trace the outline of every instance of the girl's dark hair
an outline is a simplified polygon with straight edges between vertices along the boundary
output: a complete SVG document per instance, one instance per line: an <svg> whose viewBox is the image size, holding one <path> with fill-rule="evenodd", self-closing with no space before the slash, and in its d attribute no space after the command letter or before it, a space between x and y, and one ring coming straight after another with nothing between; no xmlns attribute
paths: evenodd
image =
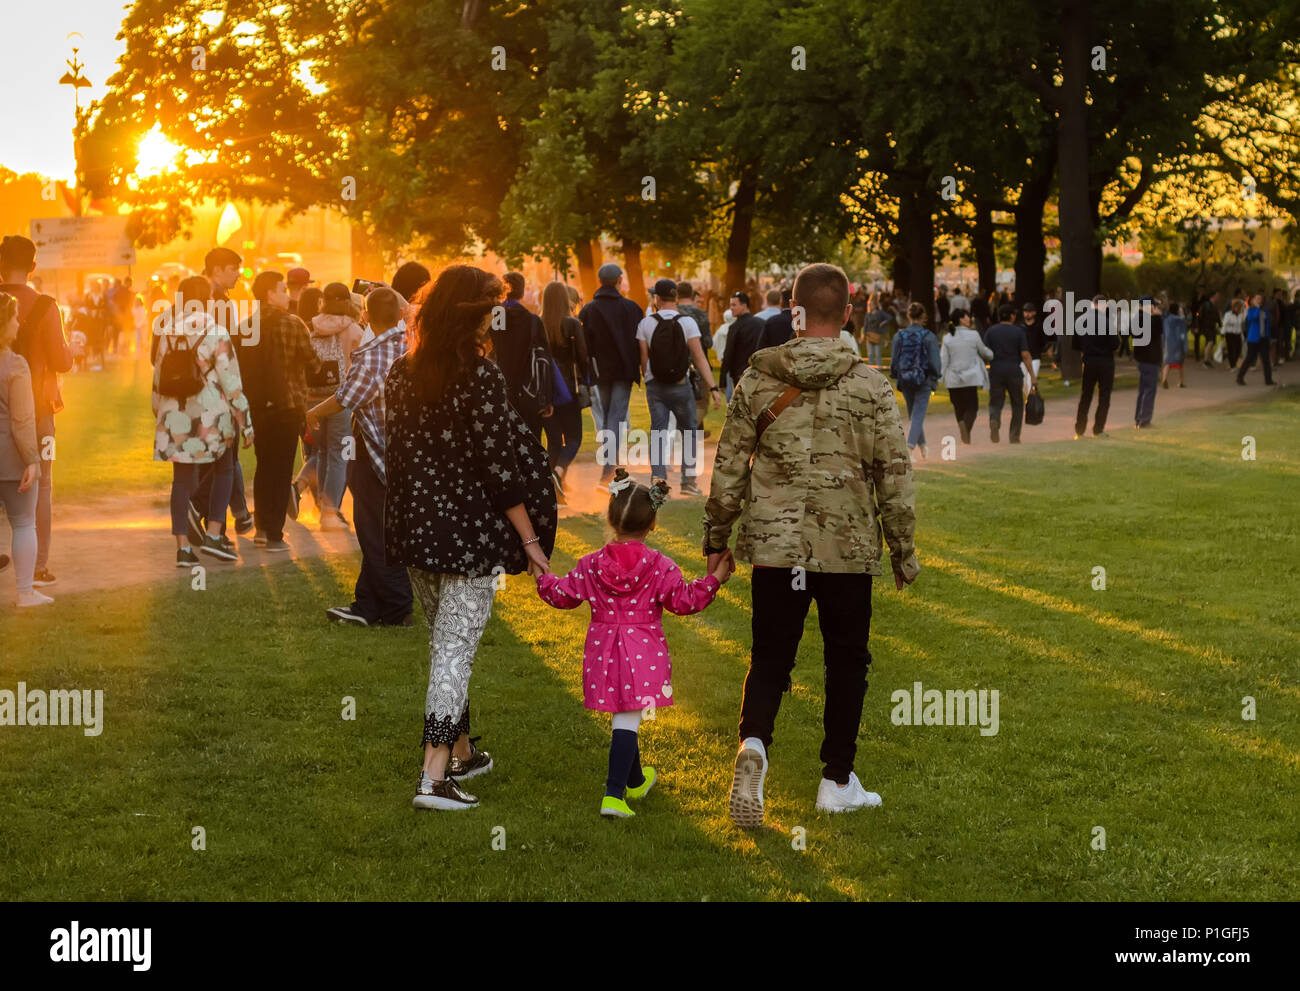
<svg viewBox="0 0 1300 991"><path fill-rule="evenodd" d="M412 377L421 396L426 402L437 403L451 385L463 379L473 370L484 351L484 333L493 309L501 300L504 290L501 280L487 272L469 265L453 265L444 270L435 281L421 292L414 321L415 341L410 360Z"/></svg>
<svg viewBox="0 0 1300 991"><path fill-rule="evenodd" d="M302 290L297 305L297 316L310 327L314 317L320 314L322 310L323 290L315 287L309 287Z"/></svg>
<svg viewBox="0 0 1300 991"><path fill-rule="evenodd" d="M908 306L907 315L912 322L924 325L928 316L928 312L923 304L918 301L912 303Z"/></svg>
<svg viewBox="0 0 1300 991"><path fill-rule="evenodd" d="M950 328L949 326L950 333L954 334L960 327L960 321L970 315L968 310L964 308L959 307L950 310L949 314Z"/></svg>
<svg viewBox="0 0 1300 991"><path fill-rule="evenodd" d="M618 535L639 535L648 532L656 517L658 507L668 495L668 482L659 480L651 488L638 483L627 486L610 498L607 516L608 522ZM629 478L628 472L622 468L615 471L614 481L619 482Z"/></svg>
<svg viewBox="0 0 1300 991"><path fill-rule="evenodd" d="M208 279L202 276L191 276L181 281L177 290L182 304L195 301L204 302L211 300L212 296L211 284Z"/></svg>

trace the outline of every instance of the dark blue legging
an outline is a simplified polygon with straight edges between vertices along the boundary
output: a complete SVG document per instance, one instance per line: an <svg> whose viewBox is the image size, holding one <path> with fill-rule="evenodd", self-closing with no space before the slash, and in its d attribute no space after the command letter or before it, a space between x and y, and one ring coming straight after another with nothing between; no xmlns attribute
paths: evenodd
<svg viewBox="0 0 1300 991"><path fill-rule="evenodd" d="M566 468L574 459L582 443L583 429L581 410L577 401L555 407L553 415L542 422L546 437L548 455L553 467Z"/></svg>
<svg viewBox="0 0 1300 991"><path fill-rule="evenodd" d="M225 522L234 478L233 451L228 448L217 461L211 464L173 463L173 479L170 502L172 534L184 537L188 532L187 508L192 494L198 489L201 480L207 472L211 471L211 484L209 488L205 520Z"/></svg>

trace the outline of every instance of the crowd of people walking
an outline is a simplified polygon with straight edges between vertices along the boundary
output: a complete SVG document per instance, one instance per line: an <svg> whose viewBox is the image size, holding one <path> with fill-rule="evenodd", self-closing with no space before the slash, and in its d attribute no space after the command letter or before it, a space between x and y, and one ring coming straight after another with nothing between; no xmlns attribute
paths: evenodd
<svg viewBox="0 0 1300 991"><path fill-rule="evenodd" d="M428 629L429 662L415 808L456 811L478 804L464 783L494 768L494 757L471 737L469 682L502 575L531 574L541 600L558 609L591 608L580 665L585 707L613 715L602 815L628 819L661 773L642 760L638 732L646 708L676 703L664 613L687 614L707 609L740 560L752 565L752 653L745 683L728 809L737 825L759 825L775 722L812 601L818 604L826 663L825 736L816 808L837 813L881 804L856 776L854 758L866 684L873 580L888 573L899 591L915 579L913 460L928 457L925 415L940 384L948 391L962 444L972 444L985 389L990 442L1000 443L1006 406L1010 444L1042 415L1033 408L1043 361L1069 339L1049 336L1036 303L939 290L932 305L856 286L834 265L807 265L788 288L740 288L727 294L725 311L698 305L692 283L659 279L643 307L629 297L626 274L613 262L600 266L592 299L556 280L531 293L524 276L453 264L436 275L410 261L385 282L315 284L307 270L262 271L251 280L255 308L243 319L228 303L244 261L230 248L214 248L199 275L180 280L150 330L155 460L171 464L171 526L178 568L241 557L228 525L266 553L287 552L286 527L311 495L323 530L354 530L362 555L351 602L324 610L329 621L364 628L410 625L417 598ZM57 380L76 360L58 306L26 284L36 262L32 241L10 236L0 247L0 498L12 527L19 606L48 604L51 476L54 417L62 407ZM1258 362L1270 384L1272 367L1290 358L1298 305L1279 293L1222 303L1216 293L1184 306L1147 297L1152 333L1132 350L1139 372L1135 427L1151 426L1157 388L1184 387L1187 358L1234 369L1239 383ZM598 440L599 479L612 539L561 576L550 571L561 506L572 496L588 407ZM681 439L677 495L702 498L704 577L687 582L678 563L645 543L673 489L674 450ZM1074 435L1091 433L1105 435L1120 338L1112 334L1073 338L1083 364ZM625 453L634 385L642 384L651 430L648 485L631 478ZM703 423L727 401L708 492L698 482ZM239 452L254 452L251 507Z"/></svg>

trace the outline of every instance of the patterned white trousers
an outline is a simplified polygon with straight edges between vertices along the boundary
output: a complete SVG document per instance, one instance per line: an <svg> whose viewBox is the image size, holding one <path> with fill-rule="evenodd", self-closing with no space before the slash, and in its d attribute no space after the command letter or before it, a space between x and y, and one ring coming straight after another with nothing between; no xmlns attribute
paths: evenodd
<svg viewBox="0 0 1300 991"><path fill-rule="evenodd" d="M473 662L483 632L490 615L496 587L496 576L469 577L429 572L408 568L412 586L420 601L429 628L430 672L425 707L424 743L450 744L469 731L468 691Z"/></svg>

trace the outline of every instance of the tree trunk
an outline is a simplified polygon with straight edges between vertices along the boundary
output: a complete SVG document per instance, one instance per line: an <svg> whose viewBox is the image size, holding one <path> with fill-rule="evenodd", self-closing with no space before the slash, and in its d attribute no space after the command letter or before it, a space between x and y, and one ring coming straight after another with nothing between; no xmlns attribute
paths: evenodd
<svg viewBox="0 0 1300 991"><path fill-rule="evenodd" d="M1089 193L1089 153L1087 85L1091 39L1091 18L1089 0L1065 0L1061 7L1061 85L1059 89L1058 163L1059 189L1058 197L1061 250L1061 287L1078 298L1090 298L1097 293L1100 274L1096 259L1096 239ZM1077 380L1081 374L1081 360L1069 337L1058 337L1061 373L1068 380Z"/></svg>
<svg viewBox="0 0 1300 991"><path fill-rule="evenodd" d="M1089 152L1087 86L1091 38L1090 0L1065 0L1061 8L1061 50L1062 84L1058 91L1060 101L1058 139L1059 185L1059 216L1061 236L1062 287L1080 297L1091 297L1097 293L1099 273L1096 267L1096 242L1089 186Z"/></svg>
<svg viewBox="0 0 1300 991"><path fill-rule="evenodd" d="M899 269L899 260L903 260L909 298L924 305L931 318L929 326L934 327L935 307L935 287L933 193L925 180L908 182L900 199L899 224L900 242L894 269Z"/></svg>
<svg viewBox="0 0 1300 991"><path fill-rule="evenodd" d="M590 301L599 285L596 273L597 269L592 252L592 242L588 240L579 240L574 247L574 251L577 261L580 291L584 301Z"/></svg>
<svg viewBox="0 0 1300 991"><path fill-rule="evenodd" d="M992 208L983 201L977 201L975 205L976 212L973 237L973 244L978 274L978 295L985 297L996 289L996 277L997 273Z"/></svg>
<svg viewBox="0 0 1300 991"><path fill-rule="evenodd" d="M732 224L726 251L726 265L722 292L728 298L735 292L744 288L746 281L747 262L752 232L757 183L753 168L745 165L741 171L732 205Z"/></svg>
<svg viewBox="0 0 1300 991"><path fill-rule="evenodd" d="M629 284L628 297L644 309L648 303L648 299L641 262L641 242L630 238L623 238L622 243L622 248L627 279Z"/></svg>
<svg viewBox="0 0 1300 991"><path fill-rule="evenodd" d="M1046 247L1043 236L1043 215L1050 188L1055 162L1049 158L1044 161L1041 170L1022 185L1020 197L1014 214L1017 240L1015 264L1016 291L1014 301L1018 304L1029 302L1042 306L1044 294Z"/></svg>

